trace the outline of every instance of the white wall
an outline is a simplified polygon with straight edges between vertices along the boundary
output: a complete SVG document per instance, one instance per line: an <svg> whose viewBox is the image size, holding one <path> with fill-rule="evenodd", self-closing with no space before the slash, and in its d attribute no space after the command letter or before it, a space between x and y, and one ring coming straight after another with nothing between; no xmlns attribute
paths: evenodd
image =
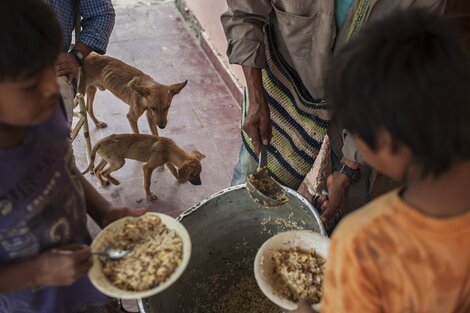
<svg viewBox="0 0 470 313"><path fill-rule="evenodd" d="M227 4L225 0L185 0L187 7L195 15L208 37L210 43L224 62L243 86L245 83L243 73L240 66L236 65L228 65L228 61L226 55L227 42L224 33L220 20L220 16L227 9Z"/></svg>

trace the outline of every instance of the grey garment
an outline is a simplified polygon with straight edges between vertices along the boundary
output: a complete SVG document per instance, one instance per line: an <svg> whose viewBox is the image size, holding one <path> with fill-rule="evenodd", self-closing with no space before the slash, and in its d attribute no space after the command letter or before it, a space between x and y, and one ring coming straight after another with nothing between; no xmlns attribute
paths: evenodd
<svg viewBox="0 0 470 313"><path fill-rule="evenodd" d="M348 39L348 31L360 0L355 0L337 37L335 17L335 0L312 1L306 0L228 0L228 10L222 14L221 19L228 42L227 54L231 63L239 64L262 69L266 64L266 60L263 42L264 38L263 28L267 24L272 24L280 53L285 60L297 73L312 97L316 99L324 99L323 81L324 75L334 51L344 45ZM443 13L448 0L371 0L370 19L379 18L392 11L399 8L422 7L434 12Z"/></svg>
<svg viewBox="0 0 470 313"><path fill-rule="evenodd" d="M355 141L352 135L348 130L344 129L343 132L343 145L342 152L344 157L348 160L353 161L360 164L366 164L365 160L363 158L359 152L356 145Z"/></svg>
<svg viewBox="0 0 470 313"><path fill-rule="evenodd" d="M280 53L284 59L297 73L312 97L319 99L323 99L323 76L331 57L336 31L334 9L334 0L316 1L294 0L228 0L229 9L223 14L221 18L228 41L228 52L229 62L253 67L262 68L266 65L266 60L263 42L264 38L263 27L268 24L272 24Z"/></svg>
<svg viewBox="0 0 470 313"><path fill-rule="evenodd" d="M284 60L296 71L305 87L313 98L318 99L324 98L323 80L328 65L334 53L344 46L348 39L348 32L360 0L354 1L341 29L337 33L336 28L334 9L334 0L324 0L320 1L304 0L228 0L228 10L220 16L228 43L227 54L231 63L264 69L266 65L266 56L264 44L264 26L272 23L280 54ZM386 14L398 8L421 7L442 14L449 5L459 7L456 3L469 0L371 0L370 20L382 17ZM328 133L335 152L341 156L343 148L343 130L341 126L334 123ZM349 155L356 155L358 150L346 152ZM468 6L461 3L460 8Z"/></svg>

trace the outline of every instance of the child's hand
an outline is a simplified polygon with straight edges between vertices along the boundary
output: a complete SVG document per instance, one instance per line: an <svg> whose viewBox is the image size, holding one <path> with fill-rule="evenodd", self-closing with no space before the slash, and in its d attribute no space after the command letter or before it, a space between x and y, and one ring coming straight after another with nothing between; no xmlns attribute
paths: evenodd
<svg viewBox="0 0 470 313"><path fill-rule="evenodd" d="M110 208L106 214L103 218L100 226L103 228L110 224L111 223L119 219L124 217L131 216L137 217L142 215L146 213L148 210L148 208L136 208L132 209L127 207L118 207L116 208Z"/></svg>
<svg viewBox="0 0 470 313"><path fill-rule="evenodd" d="M300 301L296 310L290 311L290 313L315 313L315 312L311 307L311 306L306 303L308 302L302 301L301 302Z"/></svg>
<svg viewBox="0 0 470 313"><path fill-rule="evenodd" d="M66 286L70 285L86 274L92 265L92 256L90 248L88 246L77 244L63 246L58 248L44 253L39 256L36 261L37 269L37 284L43 286L43 285L58 286Z"/></svg>

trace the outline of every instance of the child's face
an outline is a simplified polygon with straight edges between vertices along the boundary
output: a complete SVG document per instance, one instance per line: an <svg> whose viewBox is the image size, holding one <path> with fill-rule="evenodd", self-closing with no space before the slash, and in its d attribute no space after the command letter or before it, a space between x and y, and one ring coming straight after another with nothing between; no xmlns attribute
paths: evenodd
<svg viewBox="0 0 470 313"><path fill-rule="evenodd" d="M0 81L0 123L7 124L13 126L28 126L38 124L46 120L54 111L58 103L59 91L59 87L57 83L54 67L48 67L30 76L26 79L17 81Z"/></svg>
<svg viewBox="0 0 470 313"><path fill-rule="evenodd" d="M409 168L409 166L411 159L411 154L408 148L402 145L396 143L387 131L383 130L379 131L378 140L378 147L374 150L369 147L360 137L356 136L354 137L358 150L369 165L378 171L395 180L396 181L404 181L406 177L406 173Z"/></svg>

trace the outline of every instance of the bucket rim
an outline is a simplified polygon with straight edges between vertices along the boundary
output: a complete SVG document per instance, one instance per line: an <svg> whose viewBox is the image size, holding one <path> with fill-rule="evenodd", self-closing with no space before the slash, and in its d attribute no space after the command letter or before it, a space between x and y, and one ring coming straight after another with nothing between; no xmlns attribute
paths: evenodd
<svg viewBox="0 0 470 313"><path fill-rule="evenodd" d="M225 188L221 190L206 198L197 203L180 214L176 219L176 220L181 222L184 218L190 215L195 212L201 207L208 202L226 193L233 191L242 189L246 189L246 183ZM317 209L304 197L296 191L288 187L282 186L287 193L297 198L311 211L314 216L319 227L319 233L324 236L328 236L326 230L325 226L321 220L320 215ZM138 307L140 313L151 313L146 309L148 306L148 302L146 297L142 299L137 299L137 303Z"/></svg>

